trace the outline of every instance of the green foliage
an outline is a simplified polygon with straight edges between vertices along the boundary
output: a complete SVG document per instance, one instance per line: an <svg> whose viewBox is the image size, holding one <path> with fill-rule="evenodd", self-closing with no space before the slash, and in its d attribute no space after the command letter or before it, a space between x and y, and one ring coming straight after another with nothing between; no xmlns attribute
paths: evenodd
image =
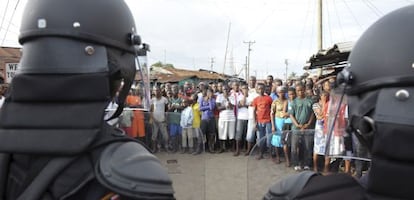
<svg viewBox="0 0 414 200"><path fill-rule="evenodd" d="M288 79L291 79L296 78L297 74L295 72L291 72L288 77Z"/></svg>
<svg viewBox="0 0 414 200"><path fill-rule="evenodd" d="M175 68L173 64L169 64L169 63L164 64L160 61L157 62L151 65L152 66L156 67L171 68Z"/></svg>
<svg viewBox="0 0 414 200"><path fill-rule="evenodd" d="M159 67L163 67L163 65L161 61L159 61L155 63L150 66Z"/></svg>
<svg viewBox="0 0 414 200"><path fill-rule="evenodd" d="M173 64L166 64L162 67L167 68L174 68Z"/></svg>

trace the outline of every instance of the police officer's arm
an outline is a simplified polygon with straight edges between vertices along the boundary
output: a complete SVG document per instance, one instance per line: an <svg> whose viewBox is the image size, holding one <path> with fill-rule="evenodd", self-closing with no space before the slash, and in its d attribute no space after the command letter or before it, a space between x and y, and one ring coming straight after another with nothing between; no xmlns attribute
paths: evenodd
<svg viewBox="0 0 414 200"><path fill-rule="evenodd" d="M117 142L107 146L103 151L99 159L95 172L97 180L105 187L109 189L115 193L120 195L122 199L174 199L174 192L171 179L170 179L166 170L157 158L153 155L145 148L140 144L136 142Z"/></svg>
<svg viewBox="0 0 414 200"><path fill-rule="evenodd" d="M312 177L318 174L317 173L309 171L305 171L300 173L292 175L276 183L270 187L268 191L263 198L263 200L286 200L295 199L300 192L301 194L301 192L311 177Z"/></svg>

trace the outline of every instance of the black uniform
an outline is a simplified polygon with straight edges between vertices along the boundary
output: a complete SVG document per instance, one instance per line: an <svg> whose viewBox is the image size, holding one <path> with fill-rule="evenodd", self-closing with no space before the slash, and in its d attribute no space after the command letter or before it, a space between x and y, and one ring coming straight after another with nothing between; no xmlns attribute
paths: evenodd
<svg viewBox="0 0 414 200"><path fill-rule="evenodd" d="M309 172L297 175L273 186L265 197L269 199L381 199L414 199L414 191L412 185L414 178L414 117L413 113L414 103L414 73L413 68L414 64L414 6L410 5L399 9L384 16L367 29L354 46L348 59L349 63L338 75L336 92L341 91L342 98L346 95L348 110L348 126L345 130L355 136L369 151L371 161L369 171L363 186L351 177L343 174L324 176L317 175ZM336 108L341 108L340 102ZM333 134L328 132L328 138ZM332 102L333 93L329 100Z"/></svg>
<svg viewBox="0 0 414 200"><path fill-rule="evenodd" d="M148 46L141 43L140 37L136 33L135 23L131 12L123 0L33 0L27 2L21 26L19 41L23 46L21 59L19 65L19 71L13 79L0 114L0 199L12 200L17 199L106 199L119 196L123 199L174 199L172 184L167 172L155 156L137 141L127 137L123 132L108 125L104 120L104 110L115 97L118 101L118 108L113 117L117 117L122 112L123 104L134 80L137 68L143 73L140 67L136 65L136 58L142 51L146 51Z"/></svg>

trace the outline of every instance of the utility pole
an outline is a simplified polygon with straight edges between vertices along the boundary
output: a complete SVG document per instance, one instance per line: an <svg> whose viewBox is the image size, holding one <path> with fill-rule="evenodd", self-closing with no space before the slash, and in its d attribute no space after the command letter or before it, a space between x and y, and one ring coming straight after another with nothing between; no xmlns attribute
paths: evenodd
<svg viewBox="0 0 414 200"><path fill-rule="evenodd" d="M288 59L285 59L285 63L286 67L285 72L285 81L287 81L288 77Z"/></svg>
<svg viewBox="0 0 414 200"><path fill-rule="evenodd" d="M227 54L229 41L230 35L231 26L231 22L229 22L229 24L227 38L225 52L224 58L223 73L224 75L225 73L226 64L227 58Z"/></svg>
<svg viewBox="0 0 414 200"><path fill-rule="evenodd" d="M249 78L248 73L248 58L246 55L245 60L246 58L245 63L245 79L247 82Z"/></svg>
<svg viewBox="0 0 414 200"><path fill-rule="evenodd" d="M322 18L323 20L323 10L322 0L318 0L318 18L317 22L318 38L317 37L318 50L322 50L323 48L323 23Z"/></svg>
<svg viewBox="0 0 414 200"><path fill-rule="evenodd" d="M210 58L210 62L211 66L210 64L210 70L213 71L213 67L215 62L214 59L214 57L212 57Z"/></svg>
<svg viewBox="0 0 414 200"><path fill-rule="evenodd" d="M322 0L318 0L318 18L317 22L318 26L317 28L318 32L318 51L322 50L323 48L323 5ZM322 68L320 68L318 73L320 77L322 74Z"/></svg>
<svg viewBox="0 0 414 200"><path fill-rule="evenodd" d="M247 64L247 71L246 73L249 80L250 77L249 75L250 71L250 53L252 49L251 50L251 46L256 42L254 41L250 41L246 42L244 41L245 44L248 44L248 49Z"/></svg>

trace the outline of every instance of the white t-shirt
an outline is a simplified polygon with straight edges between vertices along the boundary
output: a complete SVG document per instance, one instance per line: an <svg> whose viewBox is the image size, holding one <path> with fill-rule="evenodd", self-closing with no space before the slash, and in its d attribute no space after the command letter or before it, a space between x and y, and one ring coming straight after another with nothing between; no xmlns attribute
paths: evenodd
<svg viewBox="0 0 414 200"><path fill-rule="evenodd" d="M150 104L153 105L153 119L158 122L164 122L165 120L165 113L166 107L168 103L168 99L162 96L160 99L158 99L155 97L152 98Z"/></svg>
<svg viewBox="0 0 414 200"><path fill-rule="evenodd" d="M239 107L238 109L238 113L237 118L241 120L247 120L249 119L249 115L248 108L246 107ZM240 100L244 99L244 95L242 93L239 97L239 101L242 101ZM248 104L247 100L248 100L246 97L246 103L248 106L247 102Z"/></svg>
<svg viewBox="0 0 414 200"><path fill-rule="evenodd" d="M259 94L255 92L253 93L249 93L249 95L246 99L246 104L249 105L248 110L248 119L255 119L254 107L250 106L255 98L259 96Z"/></svg>
<svg viewBox="0 0 414 200"><path fill-rule="evenodd" d="M225 110L221 110L219 114L219 119L225 121L235 121L236 119L235 115L234 114L234 110L232 109L227 109ZM223 94L220 95L216 97L216 103L220 103L222 107L223 106L224 106L232 103L227 99L225 98Z"/></svg>
<svg viewBox="0 0 414 200"><path fill-rule="evenodd" d="M232 104L237 108L235 108L237 112L238 115L239 106L238 108L239 102L243 97L243 96L242 92L238 91L240 92L235 92L232 90L229 96L229 99L231 103ZM236 116L237 118L239 117L237 116Z"/></svg>

